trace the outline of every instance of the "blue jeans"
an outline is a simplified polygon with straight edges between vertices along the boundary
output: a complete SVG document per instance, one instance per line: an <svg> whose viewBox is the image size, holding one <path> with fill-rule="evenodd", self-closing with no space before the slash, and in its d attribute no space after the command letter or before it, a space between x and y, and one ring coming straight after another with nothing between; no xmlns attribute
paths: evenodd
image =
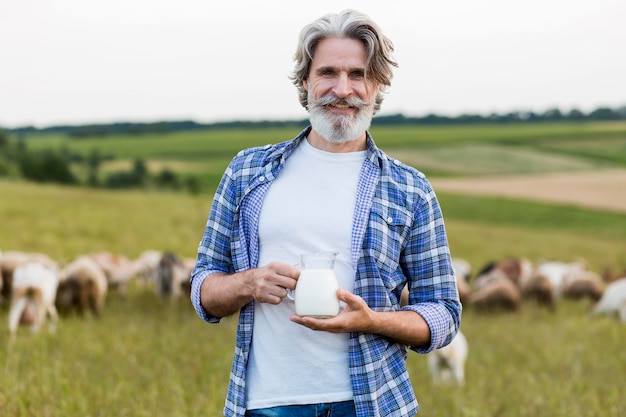
<svg viewBox="0 0 626 417"><path fill-rule="evenodd" d="M350 400L341 402L316 404L280 406L276 407L252 410L248 410L245 415L249 417L355 417L356 413L354 401Z"/></svg>

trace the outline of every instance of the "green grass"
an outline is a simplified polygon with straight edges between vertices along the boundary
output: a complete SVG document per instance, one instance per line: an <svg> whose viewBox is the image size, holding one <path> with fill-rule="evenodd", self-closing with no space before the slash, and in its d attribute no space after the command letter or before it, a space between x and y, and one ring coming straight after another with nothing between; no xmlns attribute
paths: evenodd
<svg viewBox="0 0 626 417"><path fill-rule="evenodd" d="M524 305L522 311L514 314L480 314L468 308L464 313L462 329L468 340L469 352L466 370L466 384L462 387L437 386L430 383L430 376L424 358L417 355L409 355L409 368L422 410L418 415L422 417L439 416L500 416L533 417L538 416L617 417L626 414L626 404L623 400L623 376L626 371L626 353L623 348L624 328L609 317L591 317L588 313L588 303L566 300L560 302L554 314L530 304Z"/></svg>
<svg viewBox="0 0 626 417"><path fill-rule="evenodd" d="M0 181L0 218L5 220L0 223L0 250L12 249L47 253L55 258L68 260L73 257L95 251L108 250L135 258L145 249L172 250L182 255L194 257L210 209L211 201L209 196L191 196L186 194L127 191L98 191L85 188L50 185L37 185L29 183Z"/></svg>
<svg viewBox="0 0 626 417"><path fill-rule="evenodd" d="M100 318L63 316L56 333L31 336L27 328L20 328L14 345L6 341L7 311L0 308L0 408L6 416L221 416L235 341L235 319L227 319L220 325L207 325L198 318L187 300L167 304L158 299L153 288L134 284L125 300L110 292ZM516 314L484 315L466 308L461 326L471 344L465 387L438 387L431 383L424 356L410 353L408 366L422 409L420 416L603 416L621 416L626 411L620 379L626 372L626 354L623 349L623 326L609 317L588 317L589 303L563 301L554 314L527 304ZM0 181L0 218L11 220L0 222L0 248L39 251L67 260L88 251L105 249L134 257L147 248L169 249L192 257L202 233L211 198L146 192L111 192ZM478 269L485 262L512 254L526 256L535 261L541 257L569 260L584 256L593 268L624 265L624 219L611 213L517 201L442 195L441 200L453 255L466 258ZM607 227L616 221L621 231Z"/></svg>
<svg viewBox="0 0 626 417"><path fill-rule="evenodd" d="M579 208L575 206L526 201L512 198L505 198L450 194L441 192L437 195L446 219L455 219L484 224L485 226L512 225L537 232L553 230L575 233L583 238L589 236L596 236L601 238L626 240L626 216L621 213Z"/></svg>
<svg viewBox="0 0 626 417"><path fill-rule="evenodd" d="M144 288L134 287L126 300L109 294L105 311L100 318L71 316L63 316L55 334L49 334L46 328L34 338L26 328L21 328L14 343L8 344L2 332L0 354L1 377L0 384L0 414L8 416L186 416L219 415L223 404L234 342L233 320L226 320L226 325L214 327L214 333L198 318L188 302L166 303Z"/></svg>

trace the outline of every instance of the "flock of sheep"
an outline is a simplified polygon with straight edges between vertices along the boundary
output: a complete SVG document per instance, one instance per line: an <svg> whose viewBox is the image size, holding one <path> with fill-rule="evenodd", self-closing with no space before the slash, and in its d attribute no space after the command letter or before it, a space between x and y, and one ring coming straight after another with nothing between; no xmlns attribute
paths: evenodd
<svg viewBox="0 0 626 417"><path fill-rule="evenodd" d="M48 316L51 330L55 329L58 318L58 311L68 312L73 311L83 314L89 311L96 315L100 314L108 292L115 289L124 297L127 287L133 278L138 278L153 286L160 297L177 298L189 292L189 278L195 263L195 259L181 258L171 253L152 250L147 250L134 260L125 256L104 251L80 256L63 265L45 254L16 251L0 252L0 305L10 305L9 314L9 338L15 338L19 324L29 325L33 331L37 333Z"/></svg>
<svg viewBox="0 0 626 417"><path fill-rule="evenodd" d="M526 258L509 257L486 265L474 275L471 264L463 259L453 259L454 267L461 301L465 309L474 309L488 312L518 310L523 302L533 302L550 310L554 310L559 300L564 298L587 299L594 305L590 314L607 314L617 316L622 323L626 324L626 272L616 275L607 270L599 274L588 269L585 262L540 261L535 265ZM447 346L428 355L428 365L435 383L444 382L463 384L465 363L468 355L468 342L460 330L454 340ZM408 291L405 287L401 304L405 304L408 299Z"/></svg>
<svg viewBox="0 0 626 417"><path fill-rule="evenodd" d="M97 252L78 257L63 265L44 254L14 251L0 252L0 305L9 304L9 338L15 338L19 324L28 325L36 333L49 316L51 331L55 328L58 318L57 310L100 313L108 291L116 289L123 297L131 280L137 278L153 286L161 298L176 298L189 295L189 278L196 259L179 257L174 254L148 249L135 259L108 252ZM593 302L593 314L609 314L617 316L621 322L626 324L626 273L615 276L607 273L599 274L589 270L583 262L543 261L534 266L528 259L511 257L488 264L475 274L467 261L457 258L453 260L460 298L464 307L490 311L501 309L515 311L526 300L553 310L561 298L587 298ZM468 341L460 331L456 338L447 346L428 355L428 364L434 382L464 383L464 370L468 352ZM408 294L405 288L401 304L407 303Z"/></svg>
<svg viewBox="0 0 626 417"><path fill-rule="evenodd" d="M586 299L593 303L592 314L613 314L619 317L621 322L626 323L626 272L615 275L608 270L598 273L589 269L584 261L568 262L543 260L535 264L525 258L510 257L486 265L470 280L472 273L471 266L465 261L458 259L454 261L460 297L464 307L485 310L502 309L514 311L518 309L522 302L529 301L551 310L555 309L558 301L564 298L579 299Z"/></svg>

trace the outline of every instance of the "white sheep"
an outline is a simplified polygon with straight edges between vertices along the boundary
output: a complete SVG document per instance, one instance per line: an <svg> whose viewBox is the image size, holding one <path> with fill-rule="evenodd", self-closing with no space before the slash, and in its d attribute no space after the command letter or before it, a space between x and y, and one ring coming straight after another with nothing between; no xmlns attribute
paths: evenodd
<svg viewBox="0 0 626 417"><path fill-rule="evenodd" d="M34 319L31 324L31 331L38 332L48 314L50 317L50 330L54 332L58 320L58 316L55 304L55 299L59 281L59 274L58 269L44 265L33 260L17 266L13 272L13 277L11 299L11 305L9 315L9 334L11 338L15 337L21 316L31 307L36 313Z"/></svg>
<svg viewBox="0 0 626 417"><path fill-rule="evenodd" d="M441 348L434 350L427 355L427 360L430 372L434 383L454 382L458 385L463 385L465 381L465 364L468 354L468 343L460 329L454 339L447 345Z"/></svg>
<svg viewBox="0 0 626 417"><path fill-rule="evenodd" d="M537 272L540 273L549 279L552 284L555 291L555 297L557 300L562 299L568 278L581 273L587 270L587 265L582 261L569 263L557 261L540 261L537 267Z"/></svg>
<svg viewBox="0 0 626 417"><path fill-rule="evenodd" d="M0 274L2 277L2 285L0 285L0 304L8 302L11 296L11 292L14 270L20 265L30 261L36 261L50 268L58 268L58 263L47 255L40 253L31 253L19 251L5 251L0 258Z"/></svg>
<svg viewBox="0 0 626 417"><path fill-rule="evenodd" d="M600 300L595 305L593 311L594 314L617 314L622 323L626 324L626 277L615 280L607 285Z"/></svg>

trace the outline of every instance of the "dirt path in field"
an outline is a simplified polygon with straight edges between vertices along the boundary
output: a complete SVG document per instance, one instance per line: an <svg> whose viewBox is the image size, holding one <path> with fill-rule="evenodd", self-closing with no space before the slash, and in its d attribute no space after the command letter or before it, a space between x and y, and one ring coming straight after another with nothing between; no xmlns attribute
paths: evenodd
<svg viewBox="0 0 626 417"><path fill-rule="evenodd" d="M626 169L611 169L598 171L518 176L508 176L484 178L454 179L432 179L431 182L436 192L448 191L461 193L525 198L529 199L571 204L586 207L622 212L626 212Z"/></svg>

